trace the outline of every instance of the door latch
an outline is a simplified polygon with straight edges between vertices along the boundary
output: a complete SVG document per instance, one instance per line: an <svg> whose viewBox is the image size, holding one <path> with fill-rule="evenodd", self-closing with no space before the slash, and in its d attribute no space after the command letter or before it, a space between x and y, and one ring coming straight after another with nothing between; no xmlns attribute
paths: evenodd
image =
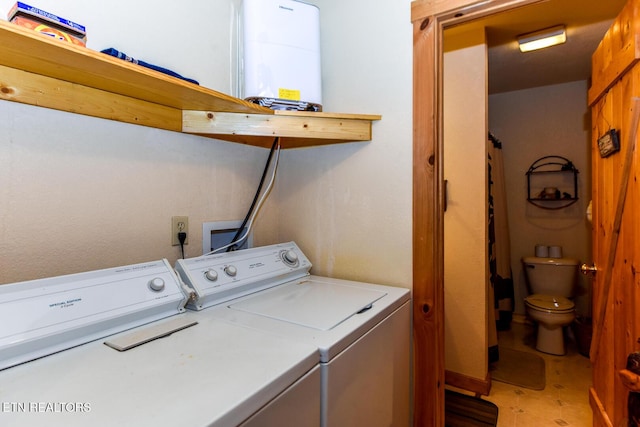
<svg viewBox="0 0 640 427"><path fill-rule="evenodd" d="M583 275L592 277L596 275L597 269L596 265L593 263L590 265L583 263L580 267L580 271Z"/></svg>

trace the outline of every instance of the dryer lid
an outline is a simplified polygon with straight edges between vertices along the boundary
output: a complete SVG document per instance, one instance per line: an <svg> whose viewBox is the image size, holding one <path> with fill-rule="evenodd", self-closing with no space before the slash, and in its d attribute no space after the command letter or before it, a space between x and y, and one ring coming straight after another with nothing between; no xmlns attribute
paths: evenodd
<svg viewBox="0 0 640 427"><path fill-rule="evenodd" d="M525 298L525 302L535 308L559 312L564 311L569 311L574 309L575 305L572 301L567 298L558 296L545 295L539 294L534 294Z"/></svg>
<svg viewBox="0 0 640 427"><path fill-rule="evenodd" d="M333 328L355 314L368 308L388 294L377 290L367 289L308 279L296 280L250 296L243 300L229 305L230 309L243 311L315 329L327 331Z"/></svg>

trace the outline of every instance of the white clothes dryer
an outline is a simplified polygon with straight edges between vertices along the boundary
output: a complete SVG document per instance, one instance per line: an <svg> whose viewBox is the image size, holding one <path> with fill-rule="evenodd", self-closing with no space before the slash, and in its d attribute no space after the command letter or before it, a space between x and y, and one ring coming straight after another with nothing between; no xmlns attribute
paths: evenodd
<svg viewBox="0 0 640 427"><path fill-rule="evenodd" d="M410 426L410 351L411 323L410 294L408 289L314 276L309 274L311 264L294 241L211 256L177 261L176 270L186 284L196 290L197 298L188 307L210 312L212 317L286 339L293 343L308 343L317 347L317 362L321 377L320 424L325 427L358 426ZM239 297L234 297L232 289L237 289Z"/></svg>

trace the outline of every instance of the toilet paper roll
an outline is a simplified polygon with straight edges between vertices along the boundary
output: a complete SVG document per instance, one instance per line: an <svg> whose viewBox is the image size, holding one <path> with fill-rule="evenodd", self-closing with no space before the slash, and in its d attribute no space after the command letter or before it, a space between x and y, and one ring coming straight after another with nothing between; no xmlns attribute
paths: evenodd
<svg viewBox="0 0 640 427"><path fill-rule="evenodd" d="M550 246L549 249L548 254L549 252L549 257L554 258L562 258L562 247L560 246Z"/></svg>
<svg viewBox="0 0 640 427"><path fill-rule="evenodd" d="M535 253L536 257L544 258L549 257L549 247L545 245L536 245L535 248Z"/></svg>

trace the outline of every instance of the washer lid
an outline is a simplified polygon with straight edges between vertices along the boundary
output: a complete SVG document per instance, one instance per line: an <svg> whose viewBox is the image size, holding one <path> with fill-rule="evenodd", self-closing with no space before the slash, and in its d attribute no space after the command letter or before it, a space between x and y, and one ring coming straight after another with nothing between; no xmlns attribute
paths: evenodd
<svg viewBox="0 0 640 427"><path fill-rule="evenodd" d="M333 328L355 314L370 307L376 301L388 294L380 291L324 282L319 282L311 280L301 280L291 283L281 285L266 291L260 292L251 297L230 305L229 308L259 315L324 331L329 330Z"/></svg>
<svg viewBox="0 0 640 427"><path fill-rule="evenodd" d="M567 298L558 296L545 295L539 294L534 294L525 298L525 302L534 308L551 311L558 312L566 311L570 311L574 309L575 305L572 301Z"/></svg>

